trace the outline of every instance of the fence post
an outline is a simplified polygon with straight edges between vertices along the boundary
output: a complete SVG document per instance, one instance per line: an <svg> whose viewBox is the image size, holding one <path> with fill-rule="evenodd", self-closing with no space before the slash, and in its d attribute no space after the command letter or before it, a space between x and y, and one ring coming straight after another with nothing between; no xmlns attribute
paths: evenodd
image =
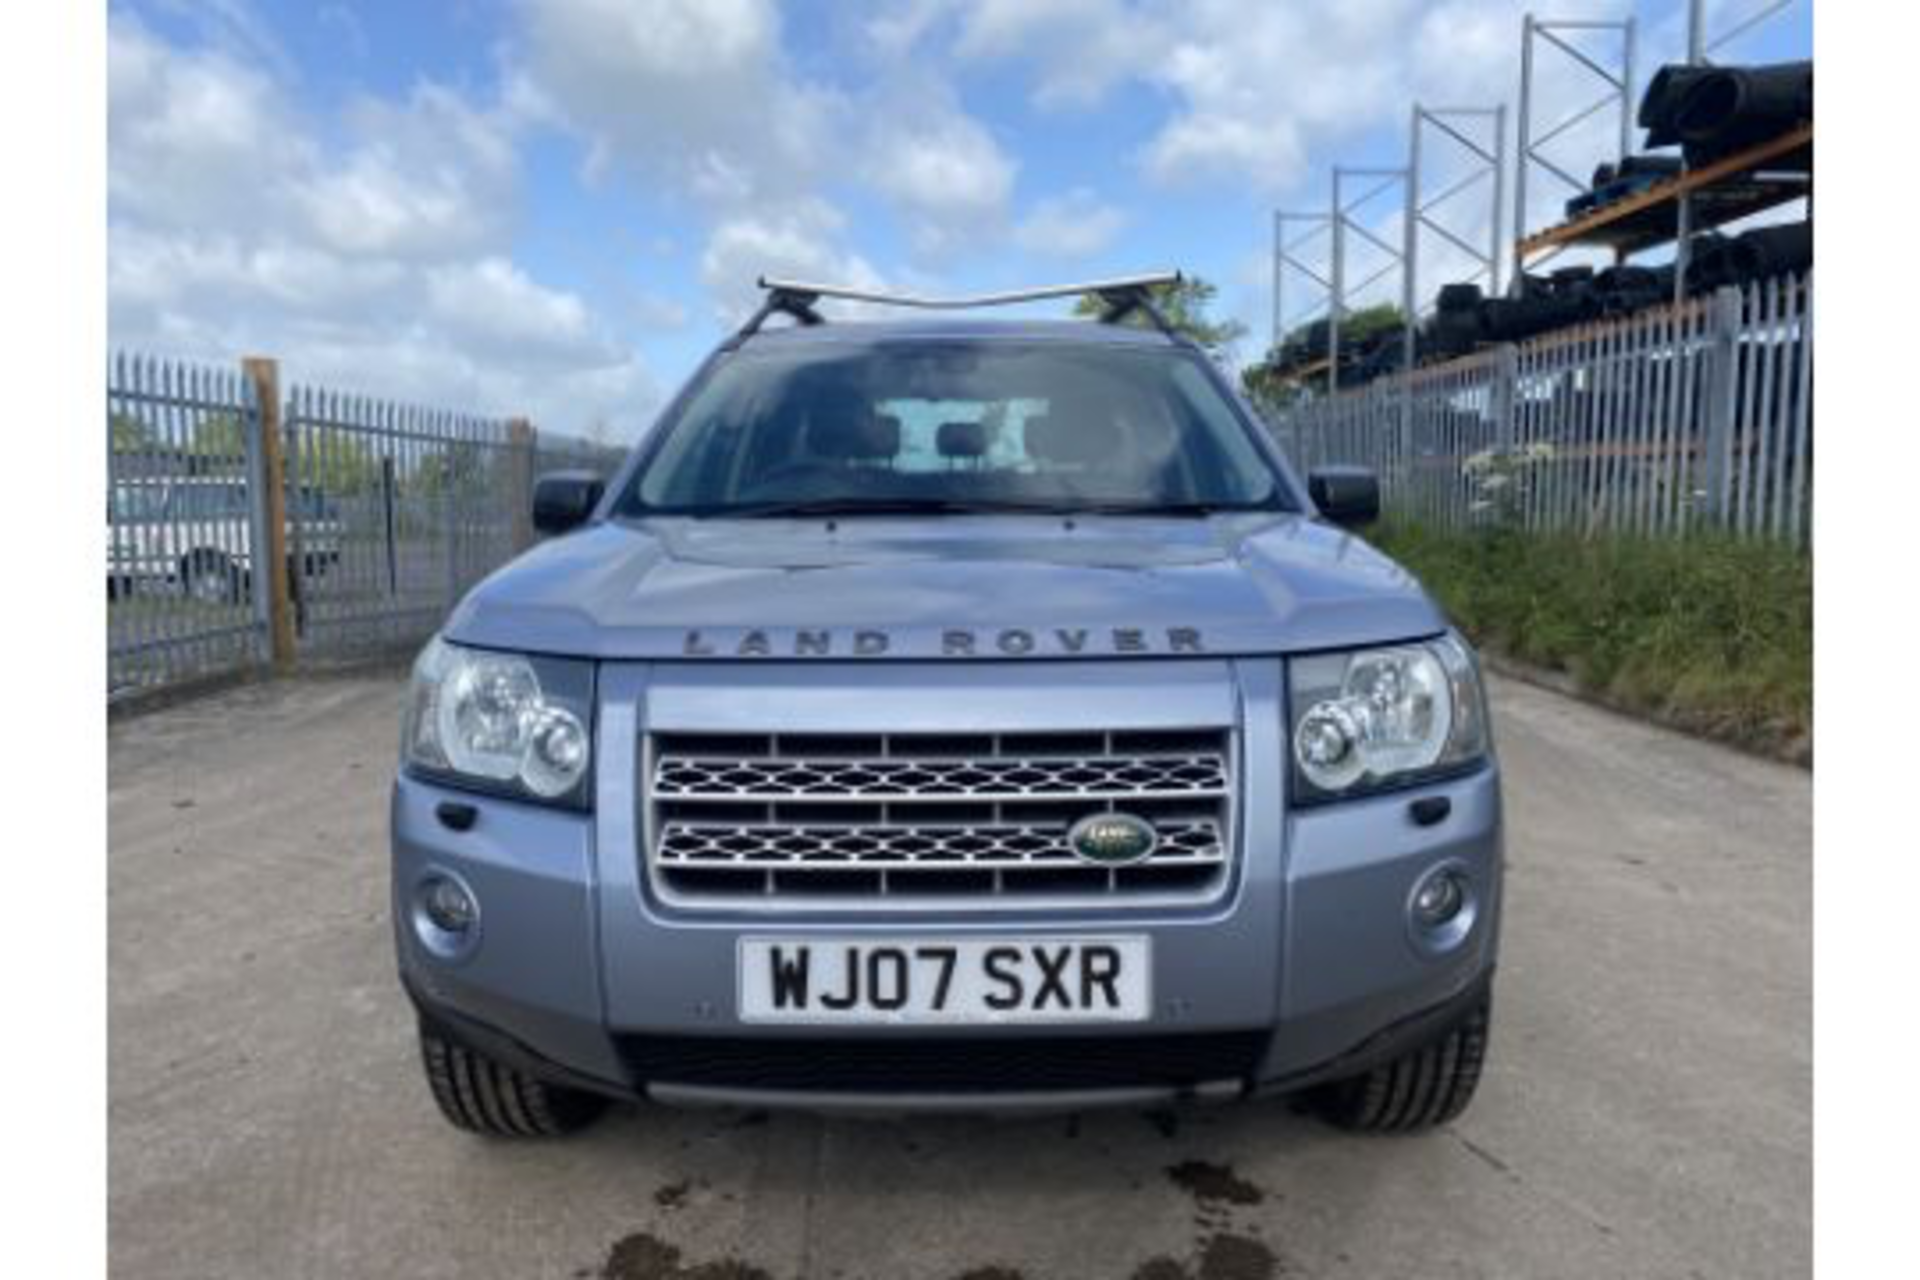
<svg viewBox="0 0 1920 1280"><path fill-rule="evenodd" d="M1709 310L1710 352L1703 409L1705 420L1704 444L1708 509L1716 522L1723 521L1728 516L1731 448L1738 400L1738 339L1742 316L1741 294L1736 287L1723 286L1714 293Z"/></svg>
<svg viewBox="0 0 1920 1280"><path fill-rule="evenodd" d="M257 435L257 448L251 449L257 468L252 478L255 495L256 523L265 537L250 558L255 592L265 590L272 665L277 674L289 672L295 663L295 639L287 547L287 517L286 476L278 363L270 357L246 357L242 363L243 374L252 386L256 410L250 422Z"/></svg>
<svg viewBox="0 0 1920 1280"><path fill-rule="evenodd" d="M459 451L463 436L463 424L459 418L450 420L447 434L441 441L443 470L440 488L442 509L442 532L446 547L446 609L451 611L461 598L461 583L458 526L457 492L462 461Z"/></svg>
<svg viewBox="0 0 1920 1280"><path fill-rule="evenodd" d="M531 514L536 442L536 431L526 418L512 418L507 423L513 509L512 522L512 549L516 555L534 545L534 536Z"/></svg>
<svg viewBox="0 0 1920 1280"><path fill-rule="evenodd" d="M1493 385L1491 389L1492 401L1491 407L1498 446L1509 451L1515 442L1515 407L1518 373L1517 347L1509 342L1498 347Z"/></svg>

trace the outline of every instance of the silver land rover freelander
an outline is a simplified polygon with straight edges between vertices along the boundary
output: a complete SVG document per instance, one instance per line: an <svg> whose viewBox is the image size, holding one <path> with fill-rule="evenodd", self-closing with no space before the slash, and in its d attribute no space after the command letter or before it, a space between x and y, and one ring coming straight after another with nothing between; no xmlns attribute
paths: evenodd
<svg viewBox="0 0 1920 1280"><path fill-rule="evenodd" d="M611 483L563 472L535 484L534 523L553 537L476 586L417 660L392 799L392 899L401 977L418 1010L426 1079L449 1121L486 1134L556 1134L587 1123L610 1098L876 1111L1060 1109L1299 1094L1341 1127L1398 1131L1447 1121L1469 1103L1484 1061L1502 892L1501 794L1475 656L1410 575L1345 529L1376 515L1375 478L1349 468L1298 477L1222 372L1155 309L1152 288L1178 277L1144 277L965 299L882 297L822 285L764 281L765 305L695 375ZM816 304L829 297L942 310L1087 293L1105 302L1101 321L823 323Z"/></svg>

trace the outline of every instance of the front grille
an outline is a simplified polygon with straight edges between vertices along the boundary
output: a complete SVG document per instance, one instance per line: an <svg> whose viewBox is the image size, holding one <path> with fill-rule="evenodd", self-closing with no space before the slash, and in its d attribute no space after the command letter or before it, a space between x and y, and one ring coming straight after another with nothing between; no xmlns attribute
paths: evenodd
<svg viewBox="0 0 1920 1280"><path fill-rule="evenodd" d="M889 756L850 760L663 757L655 781L660 794L712 798L761 798L769 794L810 797L959 797L1165 794L1224 787L1224 760L1215 753L1163 757L1085 758L897 758ZM690 742L696 750L739 744L733 739ZM930 744L905 741L902 747L925 751ZM786 749L812 745L783 739Z"/></svg>
<svg viewBox="0 0 1920 1280"><path fill-rule="evenodd" d="M628 1068L639 1083L785 1091L889 1093L977 1093L1153 1087L1184 1088L1220 1080L1244 1080L1254 1074L1267 1039L1262 1031L1119 1036L1062 1035L1012 1038L959 1037L784 1039L681 1036L627 1036L619 1043Z"/></svg>
<svg viewBox="0 0 1920 1280"><path fill-rule="evenodd" d="M1230 868L1233 793L1231 735L1225 729L985 734L656 734L647 751L650 851L656 885L672 898L739 902L768 898L950 902L956 898L1110 898L1192 901L1221 891ZM1159 839L1151 855L1135 864L1110 867L1085 862L1068 846L1068 831L1082 817L1122 811L1151 823Z"/></svg>

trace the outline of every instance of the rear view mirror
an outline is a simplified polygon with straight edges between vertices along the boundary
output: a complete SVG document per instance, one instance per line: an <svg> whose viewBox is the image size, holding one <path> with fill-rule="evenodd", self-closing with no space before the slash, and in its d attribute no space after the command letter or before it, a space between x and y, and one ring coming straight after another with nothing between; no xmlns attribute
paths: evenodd
<svg viewBox="0 0 1920 1280"><path fill-rule="evenodd" d="M583 524L589 519L604 493L604 481L600 476L588 471L561 471L540 475L534 486L532 519L535 529L543 534L554 535L567 532Z"/></svg>
<svg viewBox="0 0 1920 1280"><path fill-rule="evenodd" d="M1370 524L1378 518L1380 505L1378 479L1371 470L1359 466L1331 465L1313 469L1308 476L1309 495L1323 518L1334 524L1352 529Z"/></svg>

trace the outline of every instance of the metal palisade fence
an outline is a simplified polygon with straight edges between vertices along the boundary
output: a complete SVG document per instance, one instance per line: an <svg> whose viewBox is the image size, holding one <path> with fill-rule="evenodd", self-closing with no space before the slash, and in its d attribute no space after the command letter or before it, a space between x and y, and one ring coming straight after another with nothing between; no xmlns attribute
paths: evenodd
<svg viewBox="0 0 1920 1280"><path fill-rule="evenodd" d="M285 401L290 553L300 571L292 575L294 616L299 640L312 651L336 653L389 646L428 634L464 591L525 544L522 517L528 485L529 442L514 438L507 422L295 386Z"/></svg>
<svg viewBox="0 0 1920 1280"><path fill-rule="evenodd" d="M1812 277L1776 278L1616 321L1580 326L1291 406L1274 427L1298 466L1359 463L1379 473L1384 512L1446 529L1507 522L1527 529L1674 536L1710 530L1810 545L1812 485Z"/></svg>
<svg viewBox="0 0 1920 1280"><path fill-rule="evenodd" d="M468 587L533 542L530 513L533 478L545 469L584 468L612 474L622 450L533 430L529 423L401 404L301 385L282 396L271 360L226 369L125 355L111 361L108 379L107 557L109 702L213 676L410 644L427 637Z"/></svg>
<svg viewBox="0 0 1920 1280"><path fill-rule="evenodd" d="M254 383L238 371L203 368L122 355L112 363L108 381L107 589L110 692L154 685L200 673L252 666L266 660L268 621L250 581L251 548L262 539L255 494L261 417Z"/></svg>

